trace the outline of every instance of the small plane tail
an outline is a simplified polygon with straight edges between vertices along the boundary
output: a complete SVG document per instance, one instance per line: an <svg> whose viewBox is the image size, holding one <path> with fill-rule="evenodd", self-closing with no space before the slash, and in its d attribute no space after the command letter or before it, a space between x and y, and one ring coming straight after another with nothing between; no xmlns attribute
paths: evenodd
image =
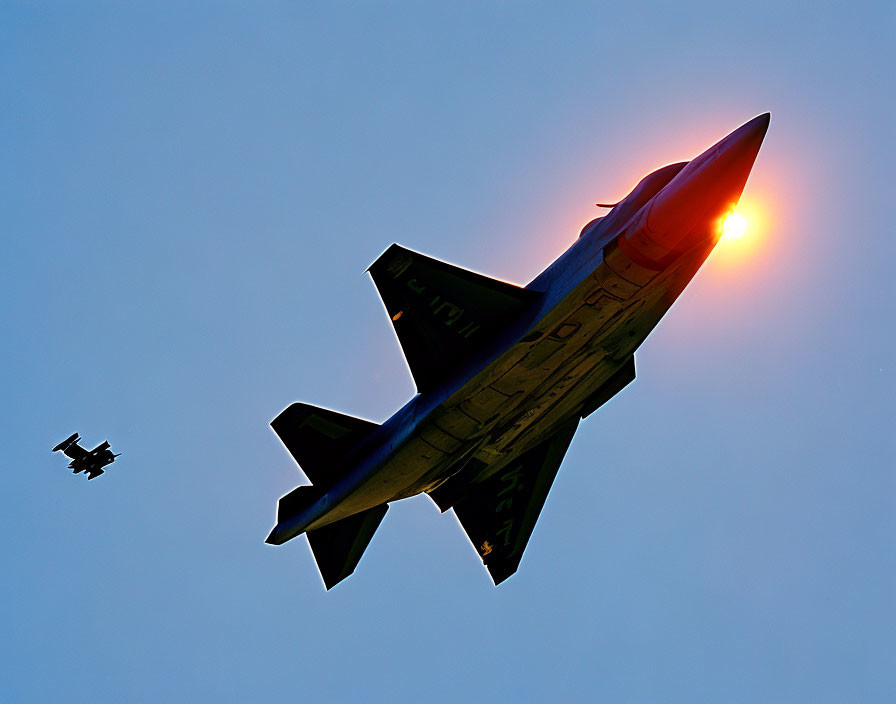
<svg viewBox="0 0 896 704"><path fill-rule="evenodd" d="M71 444L76 443L80 439L79 435L80 434L76 432L60 443L53 448L52 452L63 451L68 448Z"/></svg>
<svg viewBox="0 0 896 704"><path fill-rule="evenodd" d="M352 574L388 509L387 503L340 520L324 527L306 532L310 546L327 591Z"/></svg>
<svg viewBox="0 0 896 704"><path fill-rule="evenodd" d="M373 422L304 403L294 403L279 414L270 425L314 485L325 485L332 483L334 467L362 441L380 425Z"/></svg>

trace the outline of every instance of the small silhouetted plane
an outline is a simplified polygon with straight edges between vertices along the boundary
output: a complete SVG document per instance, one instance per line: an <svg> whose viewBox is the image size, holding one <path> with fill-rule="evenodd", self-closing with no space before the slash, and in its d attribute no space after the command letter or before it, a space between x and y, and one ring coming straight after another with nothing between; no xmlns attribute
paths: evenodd
<svg viewBox="0 0 896 704"><path fill-rule="evenodd" d="M61 451L72 460L68 467L75 474L86 472L88 481L104 473L103 468L112 463L120 454L112 454L109 442L105 441L90 451L78 445L80 439L79 434L75 433L53 448L53 452Z"/></svg>
<svg viewBox="0 0 896 704"><path fill-rule="evenodd" d="M392 244L369 268L419 392L382 425L303 403L291 404L270 424L311 482L279 499L276 524L266 542L279 545L305 532L327 590L352 573L391 502L425 492L443 512L452 508L496 585L515 572L577 425L635 379L634 353L687 285L720 238L720 221L737 204L769 125L768 113L749 121L693 160L668 165L644 177L629 195L584 227L576 242L528 285L519 288Z"/></svg>

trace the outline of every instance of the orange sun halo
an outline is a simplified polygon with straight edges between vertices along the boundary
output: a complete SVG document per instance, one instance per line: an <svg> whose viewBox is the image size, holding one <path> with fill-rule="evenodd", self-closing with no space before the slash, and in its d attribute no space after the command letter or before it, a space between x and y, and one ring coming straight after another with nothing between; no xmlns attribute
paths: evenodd
<svg viewBox="0 0 896 704"><path fill-rule="evenodd" d="M729 241L740 239L747 233L748 227L748 221L743 215L737 212L730 212L723 220L721 227L722 237Z"/></svg>
<svg viewBox="0 0 896 704"><path fill-rule="evenodd" d="M761 249L764 243L768 219L767 207L755 200L743 199L717 221L717 243L715 259L728 265L741 266Z"/></svg>

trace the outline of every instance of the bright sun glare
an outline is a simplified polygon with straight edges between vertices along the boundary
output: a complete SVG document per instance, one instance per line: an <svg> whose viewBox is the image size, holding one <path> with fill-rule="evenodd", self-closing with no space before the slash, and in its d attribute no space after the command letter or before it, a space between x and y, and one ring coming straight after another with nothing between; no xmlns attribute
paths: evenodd
<svg viewBox="0 0 896 704"><path fill-rule="evenodd" d="M736 212L731 212L724 220L722 226L722 236L727 240L735 240L740 238L745 235L748 228L748 222L744 216Z"/></svg>

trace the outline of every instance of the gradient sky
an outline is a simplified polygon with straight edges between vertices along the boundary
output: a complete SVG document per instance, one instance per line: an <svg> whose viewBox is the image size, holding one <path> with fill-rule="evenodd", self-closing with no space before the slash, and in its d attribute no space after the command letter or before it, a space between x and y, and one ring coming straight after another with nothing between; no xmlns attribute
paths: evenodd
<svg viewBox="0 0 896 704"><path fill-rule="evenodd" d="M566 3L490 2L432 3L10 3L0 6L0 173L3 222L2 447L0 626L0 698L4 701L324 701L892 702L896 696L896 402L893 198L896 20L894 3ZM598 201L617 200L654 167L692 157L746 120L769 109L773 120L743 200L759 221L748 247L721 247L638 353L638 380L580 427L517 574L496 590L453 516L420 497L394 505L353 577L326 593L303 537L280 548L265 545L277 498L305 480L267 424L284 406L299 399L381 422L413 395L413 384L366 268L392 241L515 283L526 283L574 241ZM108 438L123 455L108 474L88 484L49 448L76 430L90 447Z"/></svg>

